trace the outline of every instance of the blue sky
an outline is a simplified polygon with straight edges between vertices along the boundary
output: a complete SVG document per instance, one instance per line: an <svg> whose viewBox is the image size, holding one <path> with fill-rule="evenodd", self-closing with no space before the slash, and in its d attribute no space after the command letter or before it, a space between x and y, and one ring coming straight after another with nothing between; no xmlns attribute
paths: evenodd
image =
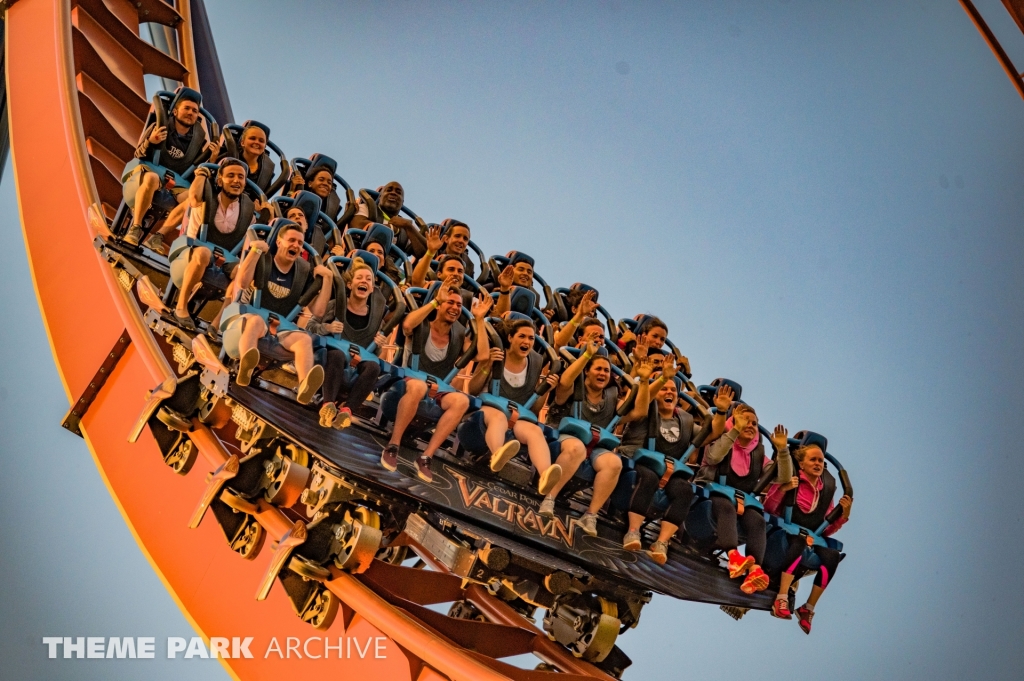
<svg viewBox="0 0 1024 681"><path fill-rule="evenodd" d="M792 1L759 3L377 3L249 2L245 10L212 0L208 8L236 117L261 119L290 156L327 152L353 186L375 187L395 178L405 185L408 204L430 221L454 216L471 224L475 239L489 254L522 249L537 258L537 271L555 286L583 280L601 289L601 302L618 317L651 311L665 319L701 383L723 375L740 381L764 423L822 431L852 476L857 492L852 521L841 533L849 554L819 606L813 636L758 612L737 624L713 607L656 598L620 644L635 661L626 678L663 679L756 669L780 659L835 679L1016 678L1022 663L1021 509L1014 424L1021 409L1022 191L1024 187L1024 105L957 2L817 3ZM181 636L188 628L131 540L80 442L58 429L66 405L44 338L22 251L11 247L0 254L6 296L0 307L19 326L0 329L0 347L27 360L0 366L1 449L17 470L3 482L4 543L18 547L0 558L21 589L0 590L3 656L25 666L25 678L80 669L51 666L20 642L59 628L118 626ZM1024 40L998 1L978 2L1012 57L1024 65ZM70 500L45 511L21 481L56 469ZM21 244L10 175L0 189L0 225ZM80 569L63 568L64 540L72 543ZM225 678L216 664L188 668L202 678ZM127 590L134 594L131 615L110 606ZM118 556L114 581L96 541ZM74 502L97 510L94 518L68 517ZM30 626L12 614L28 609L35 602ZM102 669L112 679L128 667ZM167 679L183 669L164 664ZM31 518L41 534L23 532Z"/></svg>

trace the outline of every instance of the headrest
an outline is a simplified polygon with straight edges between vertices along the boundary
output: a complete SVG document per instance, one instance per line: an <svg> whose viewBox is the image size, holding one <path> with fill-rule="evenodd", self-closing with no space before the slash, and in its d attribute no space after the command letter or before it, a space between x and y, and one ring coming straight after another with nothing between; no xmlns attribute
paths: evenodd
<svg viewBox="0 0 1024 681"><path fill-rule="evenodd" d="M820 434L810 431L803 430L796 433L794 437L799 443L799 446L817 445L823 452L827 452L827 438Z"/></svg>
<svg viewBox="0 0 1024 681"><path fill-rule="evenodd" d="M741 401L742 391L742 386L738 383L730 379L722 378L717 378L712 381L710 385L702 386L698 386L698 392L701 396L708 404L712 404L718 388L723 385L728 385L734 390L734 401L737 402Z"/></svg>
<svg viewBox="0 0 1024 681"><path fill-rule="evenodd" d="M598 301L599 293L597 289L587 284L579 282L576 282L570 286L569 290L572 291L577 291L577 290L585 292L590 291L594 291L594 297L593 299L596 303L597 299Z"/></svg>
<svg viewBox="0 0 1024 681"><path fill-rule="evenodd" d="M533 291L519 286L513 288L509 302L510 310L526 314L530 313L536 305L537 300L536 295Z"/></svg>
<svg viewBox="0 0 1024 681"><path fill-rule="evenodd" d="M261 129L269 140L270 134L270 128L266 125L255 120L249 120L245 121L242 126L244 132L245 128L254 127Z"/></svg>
<svg viewBox="0 0 1024 681"><path fill-rule="evenodd" d="M168 110L172 112L179 102L185 100L193 102L202 107L202 95L196 90L183 86L176 89Z"/></svg>
<svg viewBox="0 0 1024 681"><path fill-rule="evenodd" d="M353 260L357 257L361 259L372 269L375 276L377 275L380 265L380 261L375 254L360 249L354 251L348 256Z"/></svg>
<svg viewBox="0 0 1024 681"><path fill-rule="evenodd" d="M524 262L531 266L531 268L535 266L535 262L532 257L524 253L516 251L510 251L507 256L509 259L509 264L514 266L516 264L520 262Z"/></svg>
<svg viewBox="0 0 1024 681"><path fill-rule="evenodd" d="M337 170L337 162L333 159L325 155L315 153L309 159L310 163L304 177L307 182L311 180L319 171L325 169L329 171L333 177Z"/></svg>
<svg viewBox="0 0 1024 681"><path fill-rule="evenodd" d="M305 237L306 241L312 241L313 232L317 224L321 207L321 198L314 193L303 190L298 192L292 197L291 204L288 208L296 207L300 209L305 217L307 225L307 229Z"/></svg>
<svg viewBox="0 0 1024 681"><path fill-rule="evenodd" d="M510 310L502 315L503 319L511 322L523 320L533 322L532 318L528 315L514 310Z"/></svg>
<svg viewBox="0 0 1024 681"><path fill-rule="evenodd" d="M380 244L383 248L386 254L390 252L391 247L393 243L394 233L388 226L378 223L373 223L366 231L362 244L364 248L369 243L374 241Z"/></svg>

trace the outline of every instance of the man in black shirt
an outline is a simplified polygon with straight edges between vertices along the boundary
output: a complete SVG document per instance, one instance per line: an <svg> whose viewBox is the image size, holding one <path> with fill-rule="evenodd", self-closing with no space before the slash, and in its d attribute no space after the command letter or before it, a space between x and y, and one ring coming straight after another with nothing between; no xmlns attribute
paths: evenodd
<svg viewBox="0 0 1024 681"><path fill-rule="evenodd" d="M331 295L334 275L323 265L312 266L300 257L303 251L303 229L293 222L286 221L279 229L275 242L276 253L271 254L269 245L261 240L251 242L249 251L236 271L236 286L238 290L254 289L260 291L260 307L269 310L282 318L286 317L314 285L314 276L322 277L321 289L302 314L322 316ZM308 404L323 382L324 372L321 366L315 365L311 337L303 330L278 331L268 326L261 316L249 313L230 319L223 335L224 346L229 355L240 359L236 383L246 387L263 354L278 361L293 361L299 380L297 399L300 404Z"/></svg>
<svg viewBox="0 0 1024 681"><path fill-rule="evenodd" d="M173 124L169 126L151 126L144 130L141 140L135 151L135 158L143 160L123 181L123 195L133 214L132 225L123 239L127 243L137 246L143 235L141 225L144 216L151 206L154 194L159 190L164 180L150 165L162 167L180 175L190 168L204 150L211 151L210 161L215 160L219 150L219 141L207 142L206 134L200 122L201 95L194 90L183 88L176 95L171 113ZM182 219L183 208L180 204L185 200L187 187L171 187L180 205L167 216L166 223L173 223Z"/></svg>
<svg viewBox="0 0 1024 681"><path fill-rule="evenodd" d="M377 200L377 206L385 224L389 226L395 233L395 243L405 253L414 255L418 258L423 257L426 251L426 241L414 222L400 215L401 210L404 204L404 190L401 184L393 181L380 188ZM369 218L369 208L364 204L352 219L350 226L355 229L368 230L372 224Z"/></svg>

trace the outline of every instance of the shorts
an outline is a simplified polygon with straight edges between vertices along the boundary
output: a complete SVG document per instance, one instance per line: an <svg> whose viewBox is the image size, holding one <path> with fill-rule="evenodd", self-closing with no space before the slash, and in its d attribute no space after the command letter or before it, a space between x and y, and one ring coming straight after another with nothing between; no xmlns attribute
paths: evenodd
<svg viewBox="0 0 1024 681"><path fill-rule="evenodd" d="M214 286L221 289L226 290L230 283L239 264L238 260L225 263L219 267L211 264L204 275L204 279ZM190 259L192 248L185 248L174 254L170 262L170 277L173 284L180 289L182 285L184 274Z"/></svg>
<svg viewBox="0 0 1024 681"><path fill-rule="evenodd" d="M580 467L581 470L588 465L592 471L595 469L597 459L604 454L613 454L617 456L619 455L614 451L598 447L595 447L594 449ZM572 435L561 434L558 437L559 444L569 438L579 439ZM552 451L552 456L554 457L554 451ZM559 446L559 453L561 448Z"/></svg>
<svg viewBox="0 0 1024 681"><path fill-rule="evenodd" d="M135 197L138 191L143 175L147 172L155 172L144 164L141 163L134 168L124 180L122 189L124 201L130 208L134 210ZM177 197L182 193L187 191L189 187L184 187L174 186L168 190L173 195Z"/></svg>
<svg viewBox="0 0 1024 681"><path fill-rule="evenodd" d="M260 353L261 359L269 359L281 362L288 362L294 360L294 354L288 350L280 343L279 336L283 336L293 332L304 333L297 330L288 330L275 335L268 334L259 339L257 347ZM244 327L245 315L239 315L227 321L227 325L222 334L223 347L229 356L235 359L240 357L238 344Z"/></svg>

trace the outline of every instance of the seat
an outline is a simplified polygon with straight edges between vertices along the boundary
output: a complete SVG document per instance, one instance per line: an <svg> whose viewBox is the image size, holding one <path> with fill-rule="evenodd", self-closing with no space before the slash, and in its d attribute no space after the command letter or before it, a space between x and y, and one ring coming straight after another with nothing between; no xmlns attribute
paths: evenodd
<svg viewBox="0 0 1024 681"><path fill-rule="evenodd" d="M277 209L280 216L286 216L287 212L296 206L304 213L307 223L307 230L305 238L318 252L326 254L328 250L328 239L333 239L335 244L342 245L342 238L341 233L335 222L321 208L322 203L320 197L309 191L297 191L294 196L281 196L275 197L270 201Z"/></svg>
<svg viewBox="0 0 1024 681"><path fill-rule="evenodd" d="M350 228L344 231L343 242L346 252L355 249L366 249L368 243L375 241L381 244L387 258L392 262L404 277L404 281L410 281L412 277L413 267L407 254L395 244L395 235L393 230L383 223L375 222L367 229Z"/></svg>
<svg viewBox="0 0 1024 681"><path fill-rule="evenodd" d="M534 270L533 277L536 282L540 284L545 303L541 309L535 299L534 306L539 308L542 316L547 322L548 318L542 313L551 309L553 317L564 317L566 313L562 299L554 294L552 289L542 277ZM518 256L525 256L532 264L533 258L517 251L510 251L505 255L493 255L488 262L488 268L491 274L487 284L496 289L498 277L503 270Z"/></svg>

